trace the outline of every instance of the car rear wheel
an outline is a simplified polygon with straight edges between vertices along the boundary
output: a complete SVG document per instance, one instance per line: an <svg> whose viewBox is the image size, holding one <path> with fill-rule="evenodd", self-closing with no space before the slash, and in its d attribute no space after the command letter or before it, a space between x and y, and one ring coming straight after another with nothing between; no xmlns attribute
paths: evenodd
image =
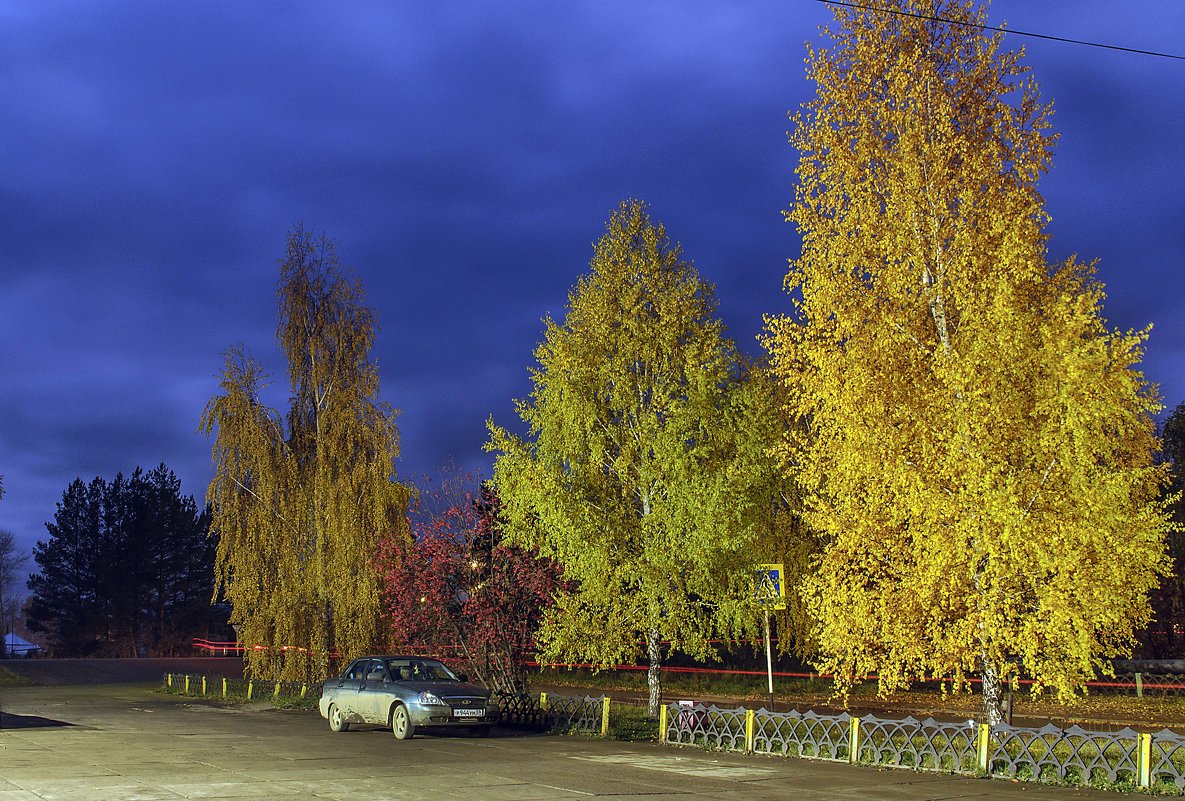
<svg viewBox="0 0 1185 801"><path fill-rule="evenodd" d="M391 727L394 735L397 739L404 740L411 739L414 735L416 727L411 721L410 716L406 707L402 705L396 705L392 711L391 716Z"/></svg>
<svg viewBox="0 0 1185 801"><path fill-rule="evenodd" d="M329 727L332 732L344 732L348 730L350 724L346 721L337 705L334 704L329 707L328 716Z"/></svg>

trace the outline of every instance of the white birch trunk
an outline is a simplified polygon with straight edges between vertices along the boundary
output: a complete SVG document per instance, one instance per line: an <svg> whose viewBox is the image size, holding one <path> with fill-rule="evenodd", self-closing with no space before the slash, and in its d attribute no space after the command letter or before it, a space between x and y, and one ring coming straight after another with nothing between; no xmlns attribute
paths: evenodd
<svg viewBox="0 0 1185 801"><path fill-rule="evenodd" d="M982 674L982 693L984 717L985 721L993 727L1003 724L1005 721L999 677L995 665L985 659Z"/></svg>
<svg viewBox="0 0 1185 801"><path fill-rule="evenodd" d="M660 634L657 629L652 629L648 635L648 648L649 664L647 676L649 694L648 703L648 716L655 718L659 717L662 700L660 677L661 657Z"/></svg>

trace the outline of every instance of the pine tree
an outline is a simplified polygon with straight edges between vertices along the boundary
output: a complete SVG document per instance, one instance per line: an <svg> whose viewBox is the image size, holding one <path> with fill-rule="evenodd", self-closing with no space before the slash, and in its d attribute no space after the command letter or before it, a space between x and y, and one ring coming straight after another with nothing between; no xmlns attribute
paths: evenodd
<svg viewBox="0 0 1185 801"><path fill-rule="evenodd" d="M28 579L31 598L29 627L47 633L54 654L60 656L168 656L191 653L192 639L225 622L209 602L213 578L213 542L207 535L209 518L197 508L192 496L182 496L179 479L163 464L147 473L138 468L129 476L118 474L109 482L98 476L87 484L76 478L63 493L52 522L47 524L49 539L37 543L33 555L39 571Z"/></svg>
<svg viewBox="0 0 1185 801"><path fill-rule="evenodd" d="M1138 369L1147 332L1112 332L1102 318L1103 291L1090 264L1047 264L1046 214L1036 181L1051 165L1050 114L1018 53L1003 50L1001 34L982 35L986 11L965 0L888 0L874 9L835 8L830 48L810 51L807 65L818 95L797 115L791 141L801 153L796 201L788 216L803 236L803 251L785 279L797 307L794 317L770 320L768 342L795 415L809 422L809 435L786 442L780 458L801 479L809 500L808 523L823 537L824 551L805 598L818 623L819 668L847 678L877 673L884 693L925 676L982 677L986 716L999 721L999 683L1023 673L1066 699L1131 645L1131 632L1149 619L1147 595L1163 571L1166 512L1156 499L1164 471L1154 464L1156 395Z"/></svg>
<svg viewBox="0 0 1185 801"><path fill-rule="evenodd" d="M57 507L53 522L46 525L50 538L36 543L33 555L39 571L30 577L28 584L32 599L28 623L30 630L47 633L53 653L62 656L116 655L102 650L102 644L109 639L107 608L110 598L101 578L106 554L111 552L106 546L102 523L102 507L106 483L97 477L88 484L77 478L69 485Z"/></svg>

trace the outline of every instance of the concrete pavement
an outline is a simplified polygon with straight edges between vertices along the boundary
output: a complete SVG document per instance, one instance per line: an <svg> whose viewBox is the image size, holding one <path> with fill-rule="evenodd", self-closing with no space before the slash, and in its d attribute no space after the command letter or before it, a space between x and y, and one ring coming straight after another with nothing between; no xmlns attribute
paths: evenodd
<svg viewBox="0 0 1185 801"><path fill-rule="evenodd" d="M883 801L1117 799L1118 794L802 760L707 752L645 743L623 743L587 737L524 735L506 729L487 739L428 735L400 743L388 732L368 727L334 735L315 712L274 710L261 705L250 708L219 708L153 692L152 684L1 688L5 728L0 731L0 801L75 799L90 801L172 801L176 799L313 799L427 801L470 799L497 801L569 801L608 797L618 801L699 801L705 799Z"/></svg>

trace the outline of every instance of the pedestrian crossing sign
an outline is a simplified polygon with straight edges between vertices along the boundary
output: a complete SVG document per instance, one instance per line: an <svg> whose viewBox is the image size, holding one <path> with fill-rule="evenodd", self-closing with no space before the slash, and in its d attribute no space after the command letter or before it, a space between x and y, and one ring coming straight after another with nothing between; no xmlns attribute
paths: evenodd
<svg viewBox="0 0 1185 801"><path fill-rule="evenodd" d="M784 610L786 606L786 594L783 563L758 565L755 575L755 586L754 599L760 604L776 610Z"/></svg>

